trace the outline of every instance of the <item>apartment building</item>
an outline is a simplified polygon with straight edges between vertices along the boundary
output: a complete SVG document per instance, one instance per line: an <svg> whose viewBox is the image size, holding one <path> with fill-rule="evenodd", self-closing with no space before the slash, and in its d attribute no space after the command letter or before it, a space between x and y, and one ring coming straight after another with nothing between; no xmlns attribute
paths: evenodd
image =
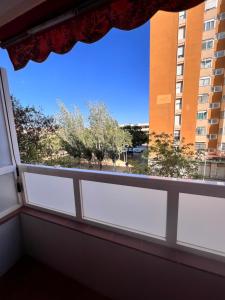
<svg viewBox="0 0 225 300"><path fill-rule="evenodd" d="M224 84L225 52L225 0L209 0L189 10L175 13L160 11L151 19L150 30L150 130L158 132L165 132L173 134L175 139L178 143L183 138L185 138L185 142L194 144L196 150L202 150L207 152L209 156L225 156L225 88Z"/></svg>

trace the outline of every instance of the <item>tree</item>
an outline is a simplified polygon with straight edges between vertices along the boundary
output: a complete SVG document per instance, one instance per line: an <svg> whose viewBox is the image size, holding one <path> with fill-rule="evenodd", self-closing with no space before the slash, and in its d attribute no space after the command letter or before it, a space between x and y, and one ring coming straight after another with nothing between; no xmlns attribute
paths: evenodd
<svg viewBox="0 0 225 300"><path fill-rule="evenodd" d="M197 166L196 155L192 149L194 145L190 144L185 144L185 140L183 138L178 145L174 139L173 135L168 134L164 133L157 134L153 132L150 136L149 157L149 174L153 175L170 177L181 178L192 178L197 176Z"/></svg>
<svg viewBox="0 0 225 300"><path fill-rule="evenodd" d="M53 118L45 115L38 109L33 106L22 106L18 100L14 97L11 97L15 121L15 124L18 141L21 159L21 161L25 163L38 162L42 162L46 154L46 149L45 147L47 144L42 143L43 139L50 134L54 133L56 129ZM48 155L50 150L48 149Z"/></svg>
<svg viewBox="0 0 225 300"><path fill-rule="evenodd" d="M130 134L132 138L131 141L132 146L134 147L139 146L143 144L148 143L148 134L146 132L142 131L140 126L132 126L129 125L122 127L122 129Z"/></svg>
<svg viewBox="0 0 225 300"><path fill-rule="evenodd" d="M100 169L102 169L102 162L106 154L110 158L111 158L115 168L116 159L117 160L120 152L122 152L126 145L131 143L131 138L129 133L125 132L119 127L118 122L114 119L110 115L105 105L101 103L95 104L89 104L89 124L92 147L94 154L98 160Z"/></svg>

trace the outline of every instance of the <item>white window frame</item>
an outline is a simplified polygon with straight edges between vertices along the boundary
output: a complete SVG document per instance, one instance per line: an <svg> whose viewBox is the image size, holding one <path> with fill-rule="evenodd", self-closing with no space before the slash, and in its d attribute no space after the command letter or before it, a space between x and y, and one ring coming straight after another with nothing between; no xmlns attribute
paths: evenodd
<svg viewBox="0 0 225 300"><path fill-rule="evenodd" d="M207 137L209 140L216 140L218 137L218 135L216 134L208 134Z"/></svg>
<svg viewBox="0 0 225 300"><path fill-rule="evenodd" d="M177 64L176 72L177 76L182 76L184 72L184 65L182 62L181 64Z"/></svg>
<svg viewBox="0 0 225 300"><path fill-rule="evenodd" d="M175 110L181 110L182 108L182 98L177 98L175 101Z"/></svg>
<svg viewBox="0 0 225 300"><path fill-rule="evenodd" d="M218 0L209 0L205 1L205 11L216 8L218 3Z"/></svg>
<svg viewBox="0 0 225 300"><path fill-rule="evenodd" d="M207 118L207 114L208 116L207 111L208 110L201 110L203 111L198 111L197 114L197 120L201 120L200 121L208 119ZM205 118L199 118L199 114L200 116L201 114L205 116Z"/></svg>
<svg viewBox="0 0 225 300"><path fill-rule="evenodd" d="M213 102L209 104L209 108L212 109L216 109L220 108L220 102Z"/></svg>
<svg viewBox="0 0 225 300"><path fill-rule="evenodd" d="M225 56L225 50L218 50L220 51L216 51L214 54L215 58L220 58Z"/></svg>
<svg viewBox="0 0 225 300"><path fill-rule="evenodd" d="M218 86L213 86L212 88L212 92L216 93L217 92L222 92L223 88L222 85L216 85Z"/></svg>
<svg viewBox="0 0 225 300"><path fill-rule="evenodd" d="M219 123L219 120L216 118L211 118L213 119L208 119L208 123L211 125L214 125Z"/></svg>
<svg viewBox="0 0 225 300"><path fill-rule="evenodd" d="M203 40L202 43L202 50L208 50L214 48L214 39L205 39L207 40ZM208 47L209 43L211 45L212 42L212 47ZM203 47L203 45L206 45L206 47Z"/></svg>
<svg viewBox="0 0 225 300"><path fill-rule="evenodd" d="M181 94L183 91L183 81L180 81L176 82L176 94ZM178 84L180 86L178 89Z"/></svg>
<svg viewBox="0 0 225 300"><path fill-rule="evenodd" d="M225 119L225 110L224 110L220 112L220 119Z"/></svg>
<svg viewBox="0 0 225 300"><path fill-rule="evenodd" d="M199 84L200 87L209 86L211 83L211 77L207 76L203 77L200 77ZM208 84L205 84L206 83Z"/></svg>
<svg viewBox="0 0 225 300"><path fill-rule="evenodd" d="M196 129L196 135L201 136L205 136L206 134L206 127L202 126L198 126Z"/></svg>
<svg viewBox="0 0 225 300"><path fill-rule="evenodd" d="M195 149L198 150L206 150L206 143L204 142L196 142L195 145ZM199 146L200 145L204 145L204 147L197 147L197 144Z"/></svg>
<svg viewBox="0 0 225 300"><path fill-rule="evenodd" d="M211 19L204 21L204 31L210 31L214 29L215 29L216 21L215 19ZM211 27L207 28L207 24L212 24L213 24L212 28L211 25L209 26Z"/></svg>
<svg viewBox="0 0 225 300"><path fill-rule="evenodd" d="M225 32L223 31L224 32L220 32L216 34L216 39L219 40L224 39L225 37Z"/></svg>
<svg viewBox="0 0 225 300"><path fill-rule="evenodd" d="M212 58L204 58L206 59L202 59L201 62L201 68L204 69L208 68L212 68L212 62L213 62Z"/></svg>
<svg viewBox="0 0 225 300"><path fill-rule="evenodd" d="M218 20L224 20L225 18L225 12L221 12L218 16Z"/></svg>
<svg viewBox="0 0 225 300"><path fill-rule="evenodd" d="M209 99L209 94L207 93L202 93L204 94L199 94L198 97L198 104L203 104L208 103ZM205 99L207 97L207 99L203 101L199 99ZM205 95L205 98L204 97Z"/></svg>
<svg viewBox="0 0 225 300"><path fill-rule="evenodd" d="M215 76L223 75L224 73L224 68L216 68L218 69L214 69L213 72Z"/></svg>
<svg viewBox="0 0 225 300"><path fill-rule="evenodd" d="M177 58L180 59L178 58L183 58L184 57L184 53L185 49L184 45L179 45L177 49ZM178 50L181 49L182 49L182 53L183 54L179 54L180 51L181 53L181 51Z"/></svg>
<svg viewBox="0 0 225 300"><path fill-rule="evenodd" d="M186 27L184 26L182 26L178 28L178 40L182 40L185 39L186 33Z"/></svg>
<svg viewBox="0 0 225 300"><path fill-rule="evenodd" d="M180 11L179 14L179 21L185 20L186 18L186 11L184 10L185 11Z"/></svg>

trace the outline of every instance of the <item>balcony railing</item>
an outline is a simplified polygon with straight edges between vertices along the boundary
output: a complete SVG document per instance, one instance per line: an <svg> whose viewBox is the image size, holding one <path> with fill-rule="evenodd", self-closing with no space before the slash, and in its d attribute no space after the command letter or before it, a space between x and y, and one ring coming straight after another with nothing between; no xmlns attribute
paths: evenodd
<svg viewBox="0 0 225 300"><path fill-rule="evenodd" d="M144 176L72 169L27 165L21 165L20 170L24 188L25 205L60 214L78 221L99 226L129 235L159 243L163 245L213 257L225 261L225 241L224 237L225 219L225 185L220 182L211 182L173 179Z"/></svg>

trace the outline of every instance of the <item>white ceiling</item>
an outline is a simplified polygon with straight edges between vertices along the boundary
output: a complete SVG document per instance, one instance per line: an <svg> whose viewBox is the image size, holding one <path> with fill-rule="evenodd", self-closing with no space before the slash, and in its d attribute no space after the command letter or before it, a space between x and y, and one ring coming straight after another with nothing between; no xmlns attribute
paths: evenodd
<svg viewBox="0 0 225 300"><path fill-rule="evenodd" d="M20 15L28 11L34 7L47 0L0 0L0 26L4 25L5 24L14 19Z"/></svg>

